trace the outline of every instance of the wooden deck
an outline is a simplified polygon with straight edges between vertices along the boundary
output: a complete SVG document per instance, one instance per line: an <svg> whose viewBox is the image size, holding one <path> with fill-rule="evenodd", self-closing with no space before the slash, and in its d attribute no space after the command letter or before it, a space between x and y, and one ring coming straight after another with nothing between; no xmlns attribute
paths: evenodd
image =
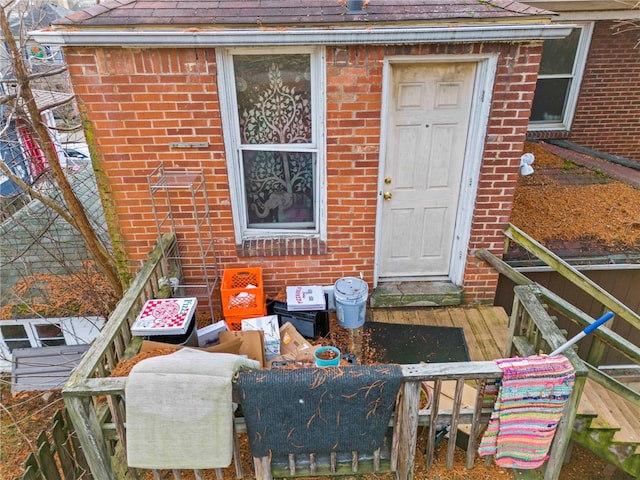
<svg viewBox="0 0 640 480"><path fill-rule="evenodd" d="M504 357L508 336L508 316L502 307L481 305L466 307L445 307L400 308L392 309L384 308L371 310L371 321L413 325L451 326L463 328L471 361L493 360ZM593 424L603 429L616 428L615 440L622 442L640 442L640 408L630 404L621 399L611 398L608 391L591 380L588 380L578 408L578 416L594 418ZM451 396L451 391L442 394ZM465 402L473 401L470 396Z"/></svg>
<svg viewBox="0 0 640 480"><path fill-rule="evenodd" d="M463 328L472 362L416 363L402 365L403 384L394 424L397 430L397 478L411 479L418 442L417 437L419 425L428 426L426 453L427 466L433 461L437 422L450 425L450 441L446 456L446 468L453 469L458 428L464 423L472 425L473 431L467 438L477 440L486 409L484 389L479 389L474 401L464 396L466 387L476 383L481 386L500 377L502 373L493 360L505 356L509 336L508 319L503 309L490 306L436 307L377 309L368 312L371 321L442 326L457 326ZM136 354L140 343L132 340L130 328L145 301L160 291L164 269L162 252L174 248L176 240L174 234L165 234L148 259L113 312L101 333L72 373L63 391L66 410L74 425L76 437L86 455L86 460L94 478L118 478L126 472L126 462L122 455L126 432L124 395L127 378L112 375L118 363ZM544 308L550 303L584 324L590 322L583 314L550 293L528 284L514 286L514 309L519 335L512 339L521 355L528 355L536 350L562 344L566 339ZM574 423L576 397L572 395L566 422L560 423L544 474L546 480L557 480ZM616 465L624 466L623 460L637 461L628 454L630 445L615 444L614 452L605 457ZM567 353L577 371L576 382L581 392L589 370L570 349ZM421 410L421 386L425 383L434 385L431 406ZM451 396L455 409L440 408L438 392ZM584 444L598 443L595 447L602 447L603 434L594 440L586 424ZM474 446L467 449L466 466L472 469L476 451ZM447 390L445 383L456 381L455 390ZM600 375L598 379L607 387L613 384ZM613 390L630 395L615 384ZM619 341L615 345L632 350ZM632 472L640 479L640 468ZM351 338L354 345L363 338ZM640 358L640 352L633 351L634 358Z"/></svg>
<svg viewBox="0 0 640 480"><path fill-rule="evenodd" d="M438 307L404 308L389 309L385 308L371 310L371 321L401 324L458 327L463 329L469 352L470 360L475 361L493 360L504 357L508 336L508 316L502 307L482 305L469 307L452 307L442 308Z"/></svg>

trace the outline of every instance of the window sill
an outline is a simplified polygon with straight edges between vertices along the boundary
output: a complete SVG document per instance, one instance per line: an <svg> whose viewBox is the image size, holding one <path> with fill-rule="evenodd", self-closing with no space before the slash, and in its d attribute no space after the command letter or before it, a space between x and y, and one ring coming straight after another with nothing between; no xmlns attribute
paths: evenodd
<svg viewBox="0 0 640 480"><path fill-rule="evenodd" d="M236 246L237 255L240 257L273 257L320 255L325 255L327 251L326 243L318 238L306 237L292 237L288 238L267 238L244 240L242 244Z"/></svg>
<svg viewBox="0 0 640 480"><path fill-rule="evenodd" d="M530 129L527 133L527 138L535 140L554 139L564 139L569 138L570 132L564 129L556 130L550 129L532 130Z"/></svg>

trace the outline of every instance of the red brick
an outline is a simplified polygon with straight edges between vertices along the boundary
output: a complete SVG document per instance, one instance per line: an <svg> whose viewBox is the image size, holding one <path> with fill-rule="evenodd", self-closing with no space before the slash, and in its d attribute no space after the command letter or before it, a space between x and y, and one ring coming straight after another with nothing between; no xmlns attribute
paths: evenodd
<svg viewBox="0 0 640 480"><path fill-rule="evenodd" d="M211 216L215 218L216 244L223 268L255 262L265 264L265 287L273 293L288 281L310 281L329 284L348 272L363 272L367 281L373 281L381 109L382 103L382 61L385 55L424 55L478 52L499 53L498 82L494 89L492 109L494 117L488 126L483 165L477 196L476 217L472 227L470 247L488 247L500 254L504 243L501 231L509 215L518 163L526 132L523 112L527 112L535 84L535 69L540 49L538 45L521 47L488 45L436 45L369 47L332 47L327 49L327 164L328 254L320 256L241 258L236 256L225 156L215 78L214 50L174 49L141 51L109 49L97 54L93 48L70 48L67 57L83 110L93 125L103 161L101 168L109 178L122 234L133 266L143 260L155 241L145 175L162 159L169 165L203 165L207 170L207 184L216 194L209 193ZM492 301L498 275L489 267L469 256L464 280L467 302ZM169 141L209 141L211 146L201 151L177 151L168 147ZM114 104L123 106L120 112L111 111ZM512 116L520 116L522 121L514 125ZM97 72L95 81L87 72ZM519 60L526 64L515 68Z"/></svg>

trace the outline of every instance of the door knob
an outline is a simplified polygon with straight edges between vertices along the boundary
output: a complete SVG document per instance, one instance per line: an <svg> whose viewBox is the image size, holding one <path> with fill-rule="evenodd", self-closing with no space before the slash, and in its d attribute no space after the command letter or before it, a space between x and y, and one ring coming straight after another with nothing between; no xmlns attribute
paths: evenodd
<svg viewBox="0 0 640 480"><path fill-rule="evenodd" d="M390 200L392 197L392 193L390 192L384 192L383 194L383 198L386 200Z"/></svg>
<svg viewBox="0 0 640 480"><path fill-rule="evenodd" d="M391 184L392 180L393 179L389 176L387 176L386 178L385 176L384 183L388 185L389 184Z"/></svg>

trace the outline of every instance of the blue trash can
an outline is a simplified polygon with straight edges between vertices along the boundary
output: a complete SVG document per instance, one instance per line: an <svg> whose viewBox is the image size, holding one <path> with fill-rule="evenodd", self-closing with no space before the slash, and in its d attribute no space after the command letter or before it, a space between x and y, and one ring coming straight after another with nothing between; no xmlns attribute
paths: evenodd
<svg viewBox="0 0 640 480"><path fill-rule="evenodd" d="M336 281L334 285L334 295L336 307L336 315L339 324L346 328L359 328L364 324L366 313L366 305L368 297L368 284L359 278L353 277L345 277Z"/></svg>

